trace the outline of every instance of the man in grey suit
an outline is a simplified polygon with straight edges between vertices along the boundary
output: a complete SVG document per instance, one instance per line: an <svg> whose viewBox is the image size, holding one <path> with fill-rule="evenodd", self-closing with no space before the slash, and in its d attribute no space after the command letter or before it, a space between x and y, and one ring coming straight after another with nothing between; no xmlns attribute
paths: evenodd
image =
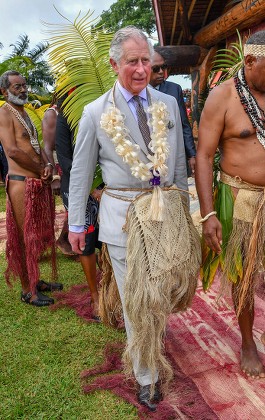
<svg viewBox="0 0 265 420"><path fill-rule="evenodd" d="M152 60L152 70L151 74L150 83L153 87L161 92L165 93L172 96L176 98L179 107L183 131L184 144L185 148L186 157L188 162L187 167L188 176L194 176L195 172L195 163L196 149L192 132L190 124L188 118L186 108L184 101L182 89L180 85L176 83L165 80L165 74L167 67L165 60L162 55L155 51Z"/></svg>
<svg viewBox="0 0 265 420"><path fill-rule="evenodd" d="M185 193L188 189L187 183L185 154L181 122L177 102L171 97L156 91L147 89L150 77L153 48L143 32L134 27L130 26L118 31L114 36L110 50L110 63L118 77L113 89L85 107L80 122L70 179L69 212L69 239L74 252L81 254L85 244L84 226L86 202L90 191L97 161L102 169L103 181L107 187L102 195L100 207L99 222L100 229L99 238L102 242L106 243L114 272L122 303L128 346L133 344L135 337L134 331L135 323L128 311L129 303L124 296L124 284L127 273L128 259L126 252L128 235L124 230L128 209L135 197L144 192L151 190L160 183L161 188L168 188L174 184ZM148 357L142 358L142 350L130 350L129 355L135 377L139 385L138 401L152 411L156 410L156 404L162 398L158 384L159 376L158 366L149 366L150 341L154 339L153 334L142 337L142 344ZM151 134L156 135L153 145L146 143L146 114L141 114L142 106L145 108L160 101L156 113L158 123L164 120L168 121L158 129L154 122L151 125ZM137 278L139 284L144 288L145 278ZM166 134L166 138L156 134L160 130ZM132 314L137 318L141 319L141 312ZM153 315L148 313L150 322L156 325L151 319ZM143 318L143 324L148 324L148 320ZM140 297L135 303L141 305ZM163 329L161 336L165 337ZM174 291L176 282L175 276Z"/></svg>

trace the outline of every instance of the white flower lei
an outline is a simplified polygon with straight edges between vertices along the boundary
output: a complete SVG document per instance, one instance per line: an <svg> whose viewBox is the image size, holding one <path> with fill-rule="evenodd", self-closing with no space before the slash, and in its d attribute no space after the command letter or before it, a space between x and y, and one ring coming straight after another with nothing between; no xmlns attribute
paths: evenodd
<svg viewBox="0 0 265 420"><path fill-rule="evenodd" d="M149 153L147 156L150 162L146 164L140 160L139 156L140 152L140 146L132 143L129 139L129 131L125 125L124 120L124 116L118 108L114 105L109 108L107 112L102 114L100 122L101 128L104 129L114 143L116 152L130 167L132 175L141 180L142 181L150 181L150 171L155 176L166 176L168 168L165 163L169 153L169 145L167 139L169 116L166 105L161 100L150 105L147 110L150 115L150 120L149 125L151 128L151 140L149 147L153 153L152 157Z"/></svg>

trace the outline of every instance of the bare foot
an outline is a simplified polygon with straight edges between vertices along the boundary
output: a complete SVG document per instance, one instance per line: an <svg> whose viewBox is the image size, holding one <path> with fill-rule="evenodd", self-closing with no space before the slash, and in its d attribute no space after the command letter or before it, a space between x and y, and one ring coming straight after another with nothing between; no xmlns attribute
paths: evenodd
<svg viewBox="0 0 265 420"><path fill-rule="evenodd" d="M101 321L99 314L99 302L97 297L97 300L93 300L91 299L92 314L92 318L97 321Z"/></svg>
<svg viewBox="0 0 265 420"><path fill-rule="evenodd" d="M244 373L249 377L256 379L265 377L265 370L263 364L262 364L258 355L256 346L254 345L252 346L241 350L241 368Z"/></svg>

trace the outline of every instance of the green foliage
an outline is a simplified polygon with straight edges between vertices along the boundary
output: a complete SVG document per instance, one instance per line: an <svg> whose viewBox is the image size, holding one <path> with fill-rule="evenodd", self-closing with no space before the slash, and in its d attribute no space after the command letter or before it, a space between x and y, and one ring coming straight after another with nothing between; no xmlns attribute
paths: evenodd
<svg viewBox="0 0 265 420"><path fill-rule="evenodd" d="M20 72L26 79L31 91L42 95L47 93L47 86L53 84L54 80L47 62L43 58L44 53L47 51L48 43L38 43L33 49L29 50L29 45L30 41L27 35L24 34L19 36L19 37L15 44L10 44L13 49L7 59L0 63L0 74L1 74L8 70L15 70Z"/></svg>
<svg viewBox="0 0 265 420"><path fill-rule="evenodd" d="M102 12L98 26L103 25L107 29L111 29L114 33L119 29L128 25L133 25L141 29L145 32L150 36L156 29L156 24L151 0L118 0L110 6L109 10Z"/></svg>
<svg viewBox="0 0 265 420"><path fill-rule="evenodd" d="M56 91L60 97L74 88L76 89L68 96L64 102L64 112L72 129L74 129L76 134L78 124L82 114L84 106L96 99L112 87L116 76L113 72L109 63L108 54L111 40L113 35L105 32L102 28L97 30L91 27L96 20L91 18L93 13L89 12L82 17L79 14L73 22L61 15L65 23L53 25L46 23L44 24L50 28L49 33L50 38L49 55L49 61L52 66L54 72L57 76L56 84L57 86Z"/></svg>
<svg viewBox="0 0 265 420"><path fill-rule="evenodd" d="M214 72L210 75L211 81L217 71L222 71L222 75L217 84L219 84L228 79L234 76L243 65L244 56L242 39L240 34L237 29L238 42L231 43L230 48L219 49L214 60L212 71Z"/></svg>
<svg viewBox="0 0 265 420"><path fill-rule="evenodd" d="M37 130L38 134L38 138L41 145L42 145L43 141L42 136L42 119L44 115L45 110L49 107L49 104L41 106L41 107L36 109L36 108L29 103L24 106L27 112L34 124Z"/></svg>

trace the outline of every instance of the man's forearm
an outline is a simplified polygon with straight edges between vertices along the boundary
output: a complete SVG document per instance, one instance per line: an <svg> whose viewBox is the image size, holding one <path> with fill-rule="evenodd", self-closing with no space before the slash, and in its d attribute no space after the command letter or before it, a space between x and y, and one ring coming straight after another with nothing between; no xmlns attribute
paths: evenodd
<svg viewBox="0 0 265 420"><path fill-rule="evenodd" d="M197 155L196 160L196 177L195 175L196 183L196 187L199 199L200 204L201 216L203 217L207 214L213 211L213 193L212 189L213 177L213 167L211 163L208 158L203 158Z"/></svg>
<svg viewBox="0 0 265 420"><path fill-rule="evenodd" d="M45 165L46 164L41 161L40 155L39 157L36 153L36 158L31 157L21 149L17 149L12 151L9 153L9 158L10 158L21 167L24 169L28 170L40 175L42 170Z"/></svg>

